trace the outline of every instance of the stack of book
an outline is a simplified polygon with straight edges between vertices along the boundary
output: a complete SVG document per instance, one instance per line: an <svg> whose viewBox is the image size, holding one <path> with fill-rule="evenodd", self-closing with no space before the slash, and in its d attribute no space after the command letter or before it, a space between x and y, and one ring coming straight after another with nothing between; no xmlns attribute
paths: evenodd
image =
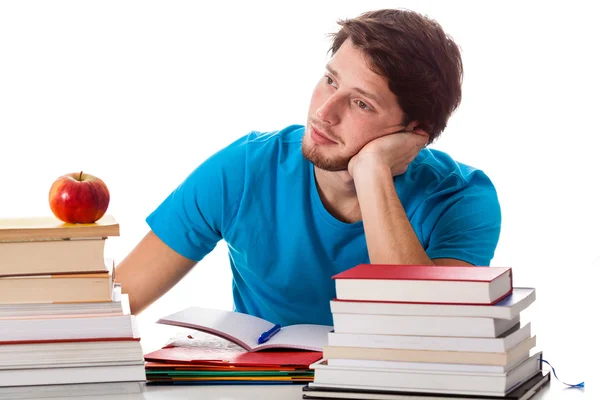
<svg viewBox="0 0 600 400"><path fill-rule="evenodd" d="M303 398L402 399L436 398L518 399L527 397L549 382L550 374L541 370L542 351L536 351L536 336L532 334L530 322L521 321L521 313L535 301L535 288L513 288L511 268L490 267L379 265L363 264L334 276L337 297L330 302L334 327L323 350L323 359L311 365L315 372L314 381L303 388Z"/></svg>
<svg viewBox="0 0 600 400"><path fill-rule="evenodd" d="M114 281L114 263L104 255L106 240L112 236L119 236L119 225L113 217L107 216L92 224L66 224L52 217L0 219L0 398L21 398L47 396L102 394L141 392L140 383L145 380L143 353L134 317L130 314L128 297Z"/></svg>

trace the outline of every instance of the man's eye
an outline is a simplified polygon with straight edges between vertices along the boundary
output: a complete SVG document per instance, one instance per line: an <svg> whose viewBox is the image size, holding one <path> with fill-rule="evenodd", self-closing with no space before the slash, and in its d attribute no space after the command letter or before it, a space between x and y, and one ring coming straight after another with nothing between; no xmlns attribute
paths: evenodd
<svg viewBox="0 0 600 400"><path fill-rule="evenodd" d="M334 82L332 78L328 76L325 77L326 80L326 84L331 85L333 85Z"/></svg>
<svg viewBox="0 0 600 400"><path fill-rule="evenodd" d="M363 101L357 100L356 103L359 107L360 108L364 110L370 110L370 107L365 103Z"/></svg>

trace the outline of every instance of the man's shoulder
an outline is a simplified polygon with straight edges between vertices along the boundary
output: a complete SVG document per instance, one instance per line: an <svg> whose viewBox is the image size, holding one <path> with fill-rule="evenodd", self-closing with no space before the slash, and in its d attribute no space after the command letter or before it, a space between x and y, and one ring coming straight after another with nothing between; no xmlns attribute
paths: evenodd
<svg viewBox="0 0 600 400"><path fill-rule="evenodd" d="M293 124L277 130L271 131L252 131L244 138L247 145L275 145L281 143L283 144L288 143L301 143L305 127L302 125Z"/></svg>
<svg viewBox="0 0 600 400"><path fill-rule="evenodd" d="M216 167L225 166L235 169L239 168L241 164L259 162L263 162L270 155L275 155L285 152L288 154L301 153L293 151L286 151L291 146L295 150L300 150L301 143L304 130L304 126L300 125L288 125L281 129L270 131L266 131L252 130L238 137L215 153L208 159L209 163Z"/></svg>
<svg viewBox="0 0 600 400"><path fill-rule="evenodd" d="M443 151L435 149L427 148L421 152L412 165L412 173L418 181L427 182L430 189L445 190L452 188L458 190L470 187L480 187L494 191L495 189L492 181L488 175L481 169L456 160L449 154Z"/></svg>
<svg viewBox="0 0 600 400"><path fill-rule="evenodd" d="M221 162L230 165L230 168L236 169L244 165L246 169L251 165L251 169L257 173L262 172L263 168L268 168L270 161L277 161L277 163L291 163L296 164L302 161L301 145L305 127L301 125L288 125L281 129L270 131L265 131L253 130L238 138L223 149L220 153Z"/></svg>

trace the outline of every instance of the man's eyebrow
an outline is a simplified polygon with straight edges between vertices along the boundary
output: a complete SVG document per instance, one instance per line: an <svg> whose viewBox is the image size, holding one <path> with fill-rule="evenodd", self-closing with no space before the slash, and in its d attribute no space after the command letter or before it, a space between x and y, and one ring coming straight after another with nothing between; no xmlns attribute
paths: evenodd
<svg viewBox="0 0 600 400"><path fill-rule="evenodd" d="M379 98L379 97L372 93L358 87L355 87L351 89L354 90L364 96L374 101L380 105L382 105L382 103ZM335 70L328 64L326 64L326 68L332 75L338 79L340 79L340 77L339 73Z"/></svg>

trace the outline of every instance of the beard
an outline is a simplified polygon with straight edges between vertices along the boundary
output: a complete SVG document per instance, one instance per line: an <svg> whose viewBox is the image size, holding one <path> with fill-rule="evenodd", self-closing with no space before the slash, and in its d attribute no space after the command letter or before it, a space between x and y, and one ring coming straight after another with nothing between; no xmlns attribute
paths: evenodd
<svg viewBox="0 0 600 400"><path fill-rule="evenodd" d="M318 168L328 171L334 172L343 171L347 171L351 157L345 156L327 156L320 152L319 145L307 143L309 139L307 139L307 134L305 131L302 141L302 153L304 157Z"/></svg>

